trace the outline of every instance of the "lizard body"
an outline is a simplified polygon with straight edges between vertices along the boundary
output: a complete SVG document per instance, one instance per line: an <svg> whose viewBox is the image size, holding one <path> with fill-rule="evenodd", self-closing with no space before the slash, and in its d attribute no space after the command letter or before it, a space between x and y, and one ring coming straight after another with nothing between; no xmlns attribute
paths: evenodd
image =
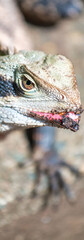
<svg viewBox="0 0 84 240"><path fill-rule="evenodd" d="M79 126L80 114L82 110L79 91L78 92L77 84L72 64L66 57L59 55L46 54L42 52L36 51L30 51L32 52L24 51L20 51L20 52L3 56L0 56L0 132L6 132L10 130L15 129L18 127L24 128L28 128L38 126L43 126L50 125L64 128L68 128L74 131L77 131Z"/></svg>

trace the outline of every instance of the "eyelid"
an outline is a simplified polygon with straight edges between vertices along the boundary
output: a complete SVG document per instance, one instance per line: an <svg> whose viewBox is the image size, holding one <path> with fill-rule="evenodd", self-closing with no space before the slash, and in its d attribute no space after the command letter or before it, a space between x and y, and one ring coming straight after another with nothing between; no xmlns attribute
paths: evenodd
<svg viewBox="0 0 84 240"><path fill-rule="evenodd" d="M35 81L31 78L31 76L27 74L23 74L21 77L21 78L23 81L25 76L26 79L24 80L28 80L27 79L31 81L34 85L36 85Z"/></svg>

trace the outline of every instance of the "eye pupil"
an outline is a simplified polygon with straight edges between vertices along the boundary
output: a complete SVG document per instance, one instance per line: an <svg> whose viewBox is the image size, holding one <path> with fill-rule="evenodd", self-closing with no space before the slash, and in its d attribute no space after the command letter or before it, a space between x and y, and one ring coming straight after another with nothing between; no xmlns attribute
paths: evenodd
<svg viewBox="0 0 84 240"><path fill-rule="evenodd" d="M31 84L31 81L30 80L26 80L26 85L30 86L29 85Z"/></svg>

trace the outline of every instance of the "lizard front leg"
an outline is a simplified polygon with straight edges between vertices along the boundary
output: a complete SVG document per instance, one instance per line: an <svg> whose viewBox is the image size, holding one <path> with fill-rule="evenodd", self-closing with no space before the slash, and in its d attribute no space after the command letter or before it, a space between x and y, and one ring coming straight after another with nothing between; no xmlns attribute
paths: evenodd
<svg viewBox="0 0 84 240"><path fill-rule="evenodd" d="M36 164L37 173L38 177L38 187L46 181L46 176L48 179L48 191L45 192L46 200L48 201L49 197L49 195L53 195L59 198L61 190L63 190L68 200L71 202L75 200L75 196L70 186L64 179L62 173L62 168L67 168L74 174L78 177L80 174L80 172L73 166L69 164L60 157L56 150L55 145L55 134L56 136L55 128L49 127L45 127L41 128L38 128L26 130L26 135L29 140L30 145L32 154L32 157ZM44 177L44 181L43 179Z"/></svg>

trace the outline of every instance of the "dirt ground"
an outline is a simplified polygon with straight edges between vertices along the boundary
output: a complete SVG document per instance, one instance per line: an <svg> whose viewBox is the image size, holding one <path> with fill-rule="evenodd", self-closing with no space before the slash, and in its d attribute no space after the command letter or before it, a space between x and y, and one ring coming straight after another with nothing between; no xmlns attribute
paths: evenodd
<svg viewBox="0 0 84 240"><path fill-rule="evenodd" d="M12 240L10 239L17 240L43 240L41 239L49 240L53 239L53 240L57 239L58 240L83 240L84 238L84 181L82 181L79 188L81 188L77 202L75 205L71 205L64 199L62 199L61 204L56 208L47 208L46 210L38 212L37 214L27 216L27 214L22 216L17 220L13 220L10 224L5 225L4 227L0 228L0 239L3 240ZM16 207L15 205L13 211L17 212L16 211Z"/></svg>
<svg viewBox="0 0 84 240"><path fill-rule="evenodd" d="M61 240L84 240L84 179L81 179L81 181L77 181L76 186L74 185L74 190L76 187L77 197L77 204L71 205L67 202L66 198L62 196L62 198L58 207L54 208L48 206L45 210L38 211L40 208L40 204L38 199L33 200L28 200L28 192L27 185L28 187L27 172L28 168L19 169L17 166L18 162L24 160L21 158L27 159L27 144L23 134L17 131L17 132L10 135L2 142L0 144L0 157L1 161L0 166L0 230L0 240L39 240L43 239L48 240L54 239ZM78 83L79 89L81 93L81 99L84 106L84 39L84 13L78 19L70 20L61 20L59 23L52 27L45 28L41 27L41 28L28 24L33 39L35 39L34 44L34 49L37 49L56 54L57 53L63 54L70 58L74 65ZM78 167L84 175L84 128L83 119L84 115L83 113L80 125L80 129L75 135L74 133L62 130L56 130L56 146L60 154L70 163L74 163L74 166ZM65 170L62 172L69 183L74 183L74 176ZM33 211L31 206L33 203Z"/></svg>

